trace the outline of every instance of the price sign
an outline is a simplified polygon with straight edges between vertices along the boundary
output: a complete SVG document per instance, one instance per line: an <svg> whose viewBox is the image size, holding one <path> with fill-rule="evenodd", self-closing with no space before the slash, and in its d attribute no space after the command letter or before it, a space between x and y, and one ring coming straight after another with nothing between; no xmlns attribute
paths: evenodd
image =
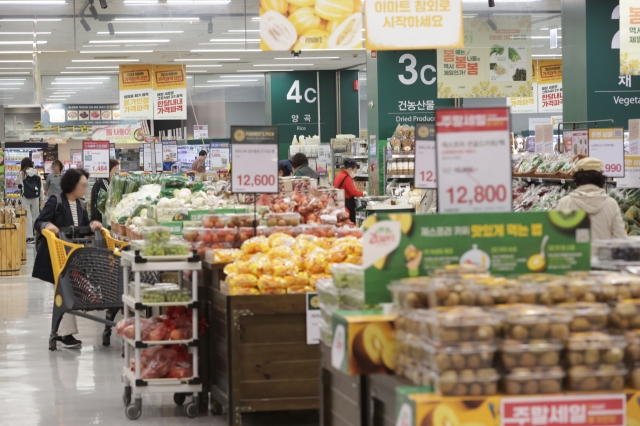
<svg viewBox="0 0 640 426"><path fill-rule="evenodd" d="M414 176L415 188L424 189L433 189L437 188L436 175L436 154L435 127L433 124L421 123L415 123L415 157Z"/></svg>
<svg viewBox="0 0 640 426"><path fill-rule="evenodd" d="M152 156L151 145L150 143L146 143L144 144L143 145L143 170L146 171L151 172L152 170Z"/></svg>
<svg viewBox="0 0 640 426"><path fill-rule="evenodd" d="M231 150L233 161L231 177L233 193L278 193L278 128L274 126L231 126Z"/></svg>
<svg viewBox="0 0 640 426"><path fill-rule="evenodd" d="M616 179L618 188L640 188L640 156L631 156L627 155L629 156L625 156L625 177Z"/></svg>
<svg viewBox="0 0 640 426"><path fill-rule="evenodd" d="M109 174L110 142L106 141L83 141L83 148L82 157L85 170L90 173L91 177L108 178Z"/></svg>
<svg viewBox="0 0 640 426"><path fill-rule="evenodd" d="M624 128L594 128L589 130L589 156L601 160L603 164L603 174L608 177L612 177L616 178L625 176L624 145Z"/></svg>
<svg viewBox="0 0 640 426"><path fill-rule="evenodd" d="M437 150L436 161L438 197L438 208L440 213L491 212L509 212L512 207L510 131L508 108L472 108L474 109L436 110L436 132Z"/></svg>

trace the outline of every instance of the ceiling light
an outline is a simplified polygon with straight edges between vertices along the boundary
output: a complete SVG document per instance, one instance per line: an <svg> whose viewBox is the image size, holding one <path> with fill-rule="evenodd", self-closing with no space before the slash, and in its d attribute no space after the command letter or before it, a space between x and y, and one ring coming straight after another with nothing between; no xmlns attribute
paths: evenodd
<svg viewBox="0 0 640 426"><path fill-rule="evenodd" d="M255 30L251 29L253 30L228 30L227 33L237 33L254 32L258 32L262 31L258 29L256 30Z"/></svg>
<svg viewBox="0 0 640 426"><path fill-rule="evenodd" d="M328 59L326 60L333 59L340 59L340 57L318 57L312 56L314 57L305 57L305 59ZM288 57L284 57L280 58L273 58L276 60L295 60L294 58Z"/></svg>
<svg viewBox="0 0 640 426"><path fill-rule="evenodd" d="M53 93L53 95L68 94L73 94L78 92L76 91L57 91Z"/></svg>
<svg viewBox="0 0 640 426"><path fill-rule="evenodd" d="M117 35L124 34L181 34L185 32L183 31L118 31L114 33ZM109 32L97 32L98 35L103 35L110 34Z"/></svg>
<svg viewBox="0 0 640 426"><path fill-rule="evenodd" d="M550 29L546 27L545 28L541 28L538 30L548 30Z"/></svg>
<svg viewBox="0 0 640 426"><path fill-rule="evenodd" d="M195 65L190 65L188 64L186 65L189 70L189 68L202 67L220 67L223 65L217 64L213 64Z"/></svg>
<svg viewBox="0 0 640 426"><path fill-rule="evenodd" d="M106 53L153 53L153 50L115 50L113 51L81 51L78 53L85 54Z"/></svg>
<svg viewBox="0 0 640 426"><path fill-rule="evenodd" d="M41 106L42 105L36 104L14 104L16 105L11 104L13 105L8 105L7 108L40 108Z"/></svg>
<svg viewBox="0 0 640 426"><path fill-rule="evenodd" d="M228 59L212 58L208 59L200 58L198 59L174 59L174 62L178 62L197 61L238 61L241 59L237 58Z"/></svg>
<svg viewBox="0 0 640 426"><path fill-rule="evenodd" d="M25 83L23 82L18 82L4 81L0 80L0 85L22 85Z"/></svg>
<svg viewBox="0 0 640 426"><path fill-rule="evenodd" d="M75 78L71 78L55 77L55 80L80 80L78 79L85 80L110 80L110 77L89 77Z"/></svg>
<svg viewBox="0 0 640 426"><path fill-rule="evenodd" d="M240 87L240 85L219 85L215 86L207 85L202 86L200 85L196 85L195 88L210 88L227 87Z"/></svg>
<svg viewBox="0 0 640 426"><path fill-rule="evenodd" d="M274 69L272 70L262 70L260 71L267 72L276 72L293 71L293 69ZM237 70L237 72L254 72L257 70L253 69L255 70Z"/></svg>
<svg viewBox="0 0 640 426"><path fill-rule="evenodd" d="M31 63L34 61L30 60L0 60L0 63Z"/></svg>
<svg viewBox="0 0 640 426"><path fill-rule="evenodd" d="M86 67L65 67L68 69L119 69L119 66L88 66Z"/></svg>
<svg viewBox="0 0 640 426"><path fill-rule="evenodd" d="M259 21L262 19L259 17L252 17L251 20L254 21Z"/></svg>
<svg viewBox="0 0 640 426"><path fill-rule="evenodd" d="M0 87L0 92L8 90L21 90L21 88L6 87L2 87L1 89Z"/></svg>
<svg viewBox="0 0 640 426"><path fill-rule="evenodd" d="M258 42L261 40L259 39L212 39L209 41L214 42Z"/></svg>
<svg viewBox="0 0 640 426"><path fill-rule="evenodd" d="M99 17L98 13L93 4L93 1L90 1L90 3L89 10L94 20L98 20L99 18Z"/></svg>
<svg viewBox="0 0 640 426"><path fill-rule="evenodd" d="M81 46L84 48L95 47L118 47L122 46L120 44L116 44L102 45L96 46L89 44Z"/></svg>
<svg viewBox="0 0 640 426"><path fill-rule="evenodd" d="M27 79L25 78L21 78L13 79L3 78L5 79L1 79L0 81L24 81Z"/></svg>
<svg viewBox="0 0 640 426"><path fill-rule="evenodd" d="M0 41L0 44L5 45L30 45L34 44L34 41ZM48 42L44 40L41 41L37 41L37 44L45 44Z"/></svg>
<svg viewBox="0 0 640 426"><path fill-rule="evenodd" d="M199 21L201 18L197 17L175 18L171 17L151 17L147 18L115 18L114 21L125 22L182 22Z"/></svg>
<svg viewBox="0 0 640 426"><path fill-rule="evenodd" d="M252 82L259 81L256 79L244 79L240 80L208 80L207 83L213 83L224 82L222 83L231 82Z"/></svg>
<svg viewBox="0 0 640 426"><path fill-rule="evenodd" d="M210 19L208 24L208 28L207 30L208 34L212 34L213 32L213 24L212 19Z"/></svg>
<svg viewBox="0 0 640 426"><path fill-rule="evenodd" d="M83 60L75 59L71 61L74 62L138 62L141 60L137 59L101 59ZM108 53L106 52L100 52L103 53ZM27 61L30 62L32 61Z"/></svg>
<svg viewBox="0 0 640 426"><path fill-rule="evenodd" d="M168 39L157 39L159 40L149 39L133 40L125 39L127 40L122 40L119 42L136 43L145 43L160 42L158 43L166 42L170 42L170 40ZM99 44L112 43L115 41L113 40L93 40L88 42L88 43L93 44Z"/></svg>
<svg viewBox="0 0 640 426"><path fill-rule="evenodd" d="M49 35L52 33L50 32L0 32L0 35Z"/></svg>
<svg viewBox="0 0 640 426"><path fill-rule="evenodd" d="M114 35L115 33L114 28L112 23L108 23L108 31L110 35Z"/></svg>
<svg viewBox="0 0 640 426"><path fill-rule="evenodd" d="M275 67L281 66L285 67L298 66L314 66L314 64L307 63L303 63L297 64L298 63L294 64L256 64L252 66L257 67L270 67L277 66Z"/></svg>
<svg viewBox="0 0 640 426"><path fill-rule="evenodd" d="M91 28L87 22L83 17L82 19L81 17L80 22L86 32L88 32L92 29Z"/></svg>
<svg viewBox="0 0 640 426"><path fill-rule="evenodd" d="M20 75L31 74L31 72L0 72L0 75Z"/></svg>
<svg viewBox="0 0 640 426"><path fill-rule="evenodd" d="M126 5L136 5L153 4L157 4L158 2L158 0L125 0L124 3Z"/></svg>
<svg viewBox="0 0 640 426"><path fill-rule="evenodd" d="M263 51L260 49L213 49L209 50L190 50L191 53L204 53L223 52L258 52Z"/></svg>
<svg viewBox="0 0 640 426"><path fill-rule="evenodd" d="M234 74L230 74L226 75L219 75L219 77L224 78L239 78L237 77L248 78L257 77L264 78L264 74L260 74L248 75L239 76Z"/></svg>
<svg viewBox="0 0 640 426"><path fill-rule="evenodd" d="M102 9L107 9L108 5L107 6L107 1L105 0L99 0L100 5Z"/></svg>
<svg viewBox="0 0 640 426"><path fill-rule="evenodd" d="M61 19L0 19L0 22L57 22L61 21Z"/></svg>
<svg viewBox="0 0 640 426"><path fill-rule="evenodd" d="M67 2L63 0L0 0L0 4L9 4L32 5L63 5Z"/></svg>

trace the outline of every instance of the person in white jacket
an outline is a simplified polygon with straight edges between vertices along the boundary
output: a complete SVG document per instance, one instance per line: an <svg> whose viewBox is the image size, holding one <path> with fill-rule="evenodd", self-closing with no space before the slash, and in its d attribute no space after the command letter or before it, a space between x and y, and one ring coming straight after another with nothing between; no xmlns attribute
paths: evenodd
<svg viewBox="0 0 640 426"><path fill-rule="evenodd" d="M596 240L620 238L627 238L624 223L618 205L614 199L608 196L603 188L606 178L603 174L603 163L597 159L588 157L577 161L575 168L574 180L577 189L561 199L555 210L569 211L574 210L582 210L588 213L591 224L591 241Z"/></svg>

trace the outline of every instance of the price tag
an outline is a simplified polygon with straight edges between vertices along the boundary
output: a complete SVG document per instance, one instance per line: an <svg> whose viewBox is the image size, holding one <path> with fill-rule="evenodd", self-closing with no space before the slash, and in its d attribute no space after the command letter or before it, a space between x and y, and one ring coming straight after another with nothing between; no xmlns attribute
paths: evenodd
<svg viewBox="0 0 640 426"><path fill-rule="evenodd" d="M274 126L231 126L231 155L233 159L232 172L232 193L278 193L278 128Z"/></svg>
<svg viewBox="0 0 640 426"><path fill-rule="evenodd" d="M421 189L433 189L437 188L436 175L436 154L435 127L433 124L421 123L416 123L415 128L415 140L414 187Z"/></svg>
<svg viewBox="0 0 640 426"><path fill-rule="evenodd" d="M612 177L617 178L625 176L624 157L624 128L593 128L589 130L589 139L588 143L589 149L589 156L601 160L603 164L603 174L608 177Z"/></svg>
<svg viewBox="0 0 640 426"><path fill-rule="evenodd" d="M109 174L110 144L108 141L83 141L83 150L82 154L84 169L93 177L104 178L108 178Z"/></svg>
<svg viewBox="0 0 640 426"><path fill-rule="evenodd" d="M441 213L486 212L510 212L512 207L510 131L509 126L509 108L474 108L472 109L436 110L437 169L438 209Z"/></svg>

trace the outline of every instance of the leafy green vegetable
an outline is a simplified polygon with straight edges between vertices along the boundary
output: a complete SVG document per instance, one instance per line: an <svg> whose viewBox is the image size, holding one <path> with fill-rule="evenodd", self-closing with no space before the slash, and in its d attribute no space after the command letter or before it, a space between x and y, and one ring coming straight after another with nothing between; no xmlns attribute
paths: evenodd
<svg viewBox="0 0 640 426"><path fill-rule="evenodd" d="M510 47L508 49L508 54L509 58L512 62L516 62L520 60L521 60L521 58L517 51L514 48Z"/></svg>
<svg viewBox="0 0 640 426"><path fill-rule="evenodd" d="M494 44L491 49L490 54L490 56L494 54L502 55L504 52L504 47L499 45L496 45Z"/></svg>

